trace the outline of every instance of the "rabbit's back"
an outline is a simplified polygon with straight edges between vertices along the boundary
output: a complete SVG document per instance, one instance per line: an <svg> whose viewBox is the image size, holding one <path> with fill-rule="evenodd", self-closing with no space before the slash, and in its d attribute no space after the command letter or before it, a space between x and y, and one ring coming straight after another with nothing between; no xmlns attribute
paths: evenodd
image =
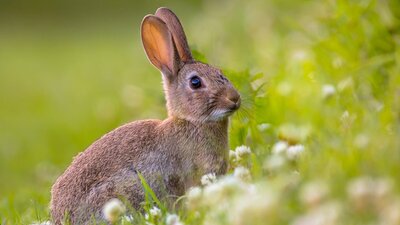
<svg viewBox="0 0 400 225"><path fill-rule="evenodd" d="M73 224L78 223L86 216L92 214L96 217L100 217L99 210L104 203L111 198L115 197L124 196L135 206L142 201L142 194L137 191L142 189L137 176L137 172L146 173L159 170L160 164L154 164L154 159L159 161L159 154L162 154L157 140L161 137L157 133L156 128L161 122L157 120L145 120L130 123L120 127L105 135L90 146L86 150L75 157L72 163L64 173L57 180L52 189L51 213L55 222L59 222L63 220L65 216L70 217ZM158 157L151 157L156 154Z"/></svg>

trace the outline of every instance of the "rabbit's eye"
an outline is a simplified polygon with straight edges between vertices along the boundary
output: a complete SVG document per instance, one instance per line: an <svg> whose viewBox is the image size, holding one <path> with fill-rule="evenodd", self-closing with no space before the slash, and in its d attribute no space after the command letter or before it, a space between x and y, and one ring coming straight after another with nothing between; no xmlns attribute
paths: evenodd
<svg viewBox="0 0 400 225"><path fill-rule="evenodd" d="M202 86L200 78L197 76L195 76L190 79L190 84L193 89L197 89L201 87Z"/></svg>

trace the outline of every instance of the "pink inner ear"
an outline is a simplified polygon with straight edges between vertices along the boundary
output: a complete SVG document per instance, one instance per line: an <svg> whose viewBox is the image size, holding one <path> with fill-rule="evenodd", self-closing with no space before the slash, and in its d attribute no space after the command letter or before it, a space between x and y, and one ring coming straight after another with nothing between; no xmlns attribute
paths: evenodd
<svg viewBox="0 0 400 225"><path fill-rule="evenodd" d="M160 7L162 8L157 9L155 15L165 22L168 28L172 35L177 49L181 60L184 61L193 61L193 59L183 28L178 18L170 9L164 7Z"/></svg>
<svg viewBox="0 0 400 225"><path fill-rule="evenodd" d="M174 64L174 60L172 37L165 24L160 20L154 17L148 17L144 22L142 28L142 37L144 46L149 59L158 69L162 71L166 69L173 73Z"/></svg>

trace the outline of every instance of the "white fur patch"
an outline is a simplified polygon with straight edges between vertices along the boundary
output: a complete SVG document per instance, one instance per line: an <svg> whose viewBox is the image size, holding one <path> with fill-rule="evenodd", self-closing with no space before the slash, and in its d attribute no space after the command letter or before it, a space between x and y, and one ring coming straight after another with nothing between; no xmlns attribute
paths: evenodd
<svg viewBox="0 0 400 225"><path fill-rule="evenodd" d="M209 116L209 120L216 121L218 121L222 119L231 114L231 112L225 109L216 109L211 112Z"/></svg>

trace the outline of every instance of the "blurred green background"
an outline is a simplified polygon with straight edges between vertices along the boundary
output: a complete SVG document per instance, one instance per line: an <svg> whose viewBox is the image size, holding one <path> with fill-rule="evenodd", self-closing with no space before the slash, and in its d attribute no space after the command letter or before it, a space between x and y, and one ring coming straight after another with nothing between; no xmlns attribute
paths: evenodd
<svg viewBox="0 0 400 225"><path fill-rule="evenodd" d="M363 173L392 176L397 184L400 177L400 135L400 67L400 4L397 0L323 1L260 0L188 1L76 1L14 1L0 0L0 219L25 223L47 217L51 185L67 166L75 155L105 133L126 122L146 118L164 118L166 114L159 72L148 62L141 45L139 29L141 19L161 6L168 6L181 18L191 47L201 52L211 64L226 69L227 75L240 90L244 99L243 111L234 118L231 130L231 146L246 144L256 149L259 155L266 155L275 140L293 138L309 147L311 154L299 163L299 169L308 178L333 175L332 182L338 182ZM272 128L265 133L257 133L256 125L267 122ZM323 89L327 83L335 88L333 96L327 96ZM290 137L293 129L307 130L300 137ZM263 83L261 90L253 91Z"/></svg>

